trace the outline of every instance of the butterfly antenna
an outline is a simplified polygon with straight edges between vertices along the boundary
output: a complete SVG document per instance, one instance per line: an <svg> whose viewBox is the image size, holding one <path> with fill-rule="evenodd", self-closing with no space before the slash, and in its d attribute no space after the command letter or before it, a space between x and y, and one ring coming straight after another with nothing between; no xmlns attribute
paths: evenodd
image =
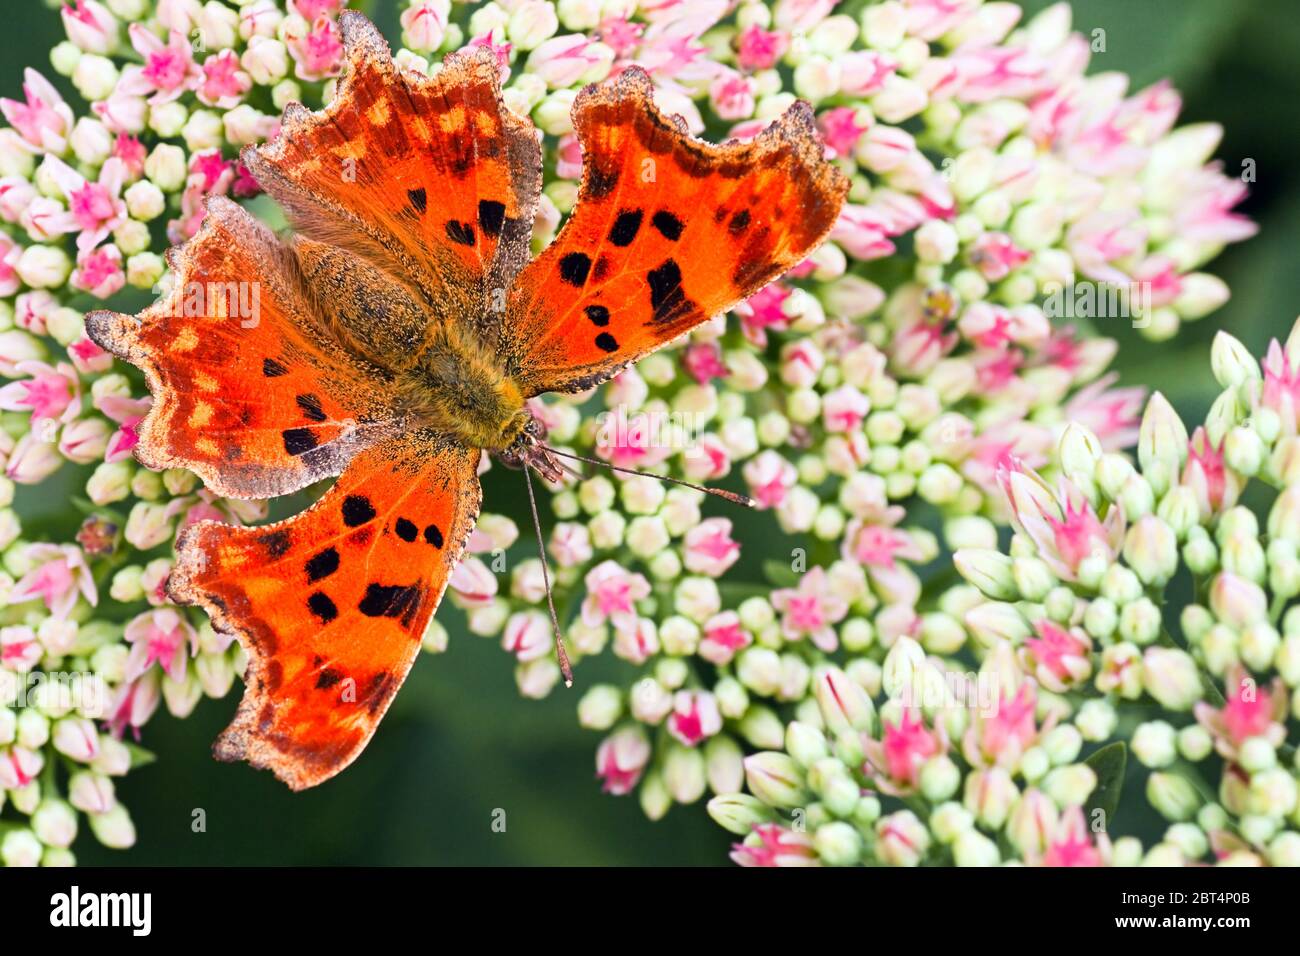
<svg viewBox="0 0 1300 956"><path fill-rule="evenodd" d="M703 486L670 476L656 474L622 467L597 459L560 450L547 446L541 446L548 452L563 457L610 469L616 472L655 479L689 488L701 492L713 495L742 506L752 508L756 507L756 502L748 496L727 490Z"/></svg>
<svg viewBox="0 0 1300 956"><path fill-rule="evenodd" d="M562 639L560 627L553 600L550 579L549 565L544 545L534 490L529 468L526 464L523 469L525 476L533 522L537 539L548 606L553 628L556 654L566 687L572 688L574 682L572 670Z"/></svg>

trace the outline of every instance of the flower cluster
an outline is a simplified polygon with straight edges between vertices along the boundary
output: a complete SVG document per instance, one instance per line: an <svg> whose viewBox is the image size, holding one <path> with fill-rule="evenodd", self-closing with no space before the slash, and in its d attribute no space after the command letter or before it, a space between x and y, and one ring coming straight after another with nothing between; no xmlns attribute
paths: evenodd
<svg viewBox="0 0 1300 956"><path fill-rule="evenodd" d="M1095 333L1101 321L1128 321L1154 339L1173 335L1183 320L1199 319L1228 295L1220 280L1198 270L1254 226L1233 212L1243 185L1208 162L1220 135L1210 124L1174 129L1179 96L1164 84L1131 95L1117 74L1087 75L1090 47L1061 3L1021 26L1017 6L980 0L417 0L402 7L399 63L431 73L443 55L468 43L491 48L500 63L506 104L544 132L544 190L533 237L536 249L552 238L575 202L582 158L568 115L577 90L638 62L656 83L658 104L713 140L752 137L799 97L812 103L828 153L853 182L831 239L791 273L677 347L650 357L595 393L536 403L554 445L622 467L733 487L757 501L761 515L702 509L702 494L649 478L604 475L567 482L549 497L555 597L582 688L581 659L607 653L622 664L620 682L585 686L579 721L601 734L596 774L607 792L637 794L647 813L714 794L713 815L742 836L741 862L989 860L1004 825L1023 858L1061 862L1114 859L1125 844L1100 841L1081 810L1096 772L1080 751L1113 731L1116 701L1146 672L1178 686L1185 665L1160 640L1154 586L1140 575L1166 556L1144 516L1159 514L1170 486L1230 511L1241 476L1257 473L1264 464L1268 441L1258 427L1260 469L1241 469L1241 423L1217 432L1209 425L1176 455L1140 443L1140 474L1117 453L1139 439L1142 389L1118 388L1106 371L1115 343ZM36 68L26 72L22 100L0 100L0 857L5 863L64 863L84 813L95 836L112 847L134 838L111 779L148 757L131 741L162 702L174 715L227 692L245 664L241 652L193 609L172 607L164 597L174 534L197 518L254 523L266 508L211 496L190 473L142 470L130 457L148 396L136 375L86 339L81 311L168 279L161 251L195 233L211 195L248 199L258 192L237 157L239 146L275 136L281 108L329 101L342 52L336 19L342 0L75 0L61 10L66 35L49 62L89 104L79 115ZM523 694L548 694L560 677L552 655L542 568L509 518L485 513L453 578L448 600L514 657ZM1200 517L1177 533L1203 566L1258 549L1257 530ZM1225 637L1213 598L1204 622L1199 664L1225 682L1239 660L1254 674L1244 634ZM77 519L23 524L23 491L73 472ZM1258 386L1271 404L1295 401L1294 364L1282 351ZM1094 552L1124 553L1135 581L1094 580ZM1227 740L1257 712L1203 714L1206 735ZM1035 552L1001 560L996 526L1010 521ZM951 587L950 551L960 571L994 590L1011 580L991 608L974 587ZM1105 675L1116 682L1071 718L1071 695ZM967 720L952 696L997 689ZM938 682L963 654L979 666L964 682ZM1195 730L1133 731L1138 741L1195 737ZM1078 615L1114 614L1105 640ZM1156 792L1173 794L1185 778L1163 768ZM1075 476L1094 453L1108 470L1084 481ZM447 629L435 619L424 646L441 651ZM1269 708L1286 707L1281 689L1259 688ZM1255 408L1243 377L1235 413ZM1239 817L1247 790L1221 806ZM907 698L922 675L928 703Z"/></svg>
<svg viewBox="0 0 1300 956"><path fill-rule="evenodd" d="M1300 591L1300 404L1300 326L1298 321L1285 347L1274 341L1262 368L1233 337L1219 332L1212 353L1213 374L1224 390L1205 422L1191 435L1161 395L1151 396L1140 426L1137 461L1108 451L1084 425L1068 425L1051 460L1052 482L1013 458L998 473L1014 530L1009 549L962 547L954 562L967 583L948 589L938 604L963 630L965 639L940 647L924 637L898 636L878 664L870 653L818 671L813 706L802 707L786 727L783 746L745 758L746 792L717 796L709 805L715 820L744 837L733 856L743 863L996 864L1011 847L1014 859L1047 865L1176 865L1214 860L1235 865L1300 865L1300 766L1292 730L1300 681L1300 609L1290 604ZM1144 769L1146 799L1169 824L1161 840L1145 848L1134 836L1111 836L1128 751ZM1181 574L1196 596L1178 612L1161 610L1167 592ZM1259 512L1239 502L1252 480L1274 489ZM958 650L967 651L979 669L970 673Z"/></svg>

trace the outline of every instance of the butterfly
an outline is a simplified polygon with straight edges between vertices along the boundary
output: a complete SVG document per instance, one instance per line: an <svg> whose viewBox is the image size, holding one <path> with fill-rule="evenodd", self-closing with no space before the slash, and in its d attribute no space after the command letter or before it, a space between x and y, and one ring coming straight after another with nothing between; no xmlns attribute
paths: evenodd
<svg viewBox="0 0 1300 956"><path fill-rule="evenodd" d="M693 139L682 120L657 110L649 77L637 66L579 92L571 113L584 158L576 208L553 242L530 261L530 245L542 181L540 134L502 104L496 58L480 47L451 54L432 78L398 68L376 27L356 12L340 14L345 69L335 99L319 113L291 103L272 142L243 150L241 161L286 213L293 232L279 237L237 204L213 196L196 236L167 254L174 281L168 293L135 317L102 310L86 316L91 339L142 370L155 402L140 428L137 458L150 469L189 468L215 495L269 499L337 475L332 488L299 516L257 528L200 520L180 533L168 593L176 603L201 605L218 629L236 634L249 655L243 702L213 748L219 760L245 759L300 791L342 771L363 750L404 679L479 514L479 457L485 452L556 481L564 468L526 402L545 392L583 392L749 296L806 257L833 227L848 183L823 156L810 107L800 102L751 142L715 146Z"/></svg>

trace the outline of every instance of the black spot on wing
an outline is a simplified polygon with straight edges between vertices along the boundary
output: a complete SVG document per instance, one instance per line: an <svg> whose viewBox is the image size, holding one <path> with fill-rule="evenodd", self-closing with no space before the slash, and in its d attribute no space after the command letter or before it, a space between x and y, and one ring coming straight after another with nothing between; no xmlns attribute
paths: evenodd
<svg viewBox="0 0 1300 956"><path fill-rule="evenodd" d="M481 200L478 205L478 223L483 232L494 237L500 234L504 221L505 207L502 203L490 200Z"/></svg>
<svg viewBox="0 0 1300 956"><path fill-rule="evenodd" d="M325 668L319 674L316 682L315 687L323 690L328 689L338 684L343 678L340 672L332 668Z"/></svg>
<svg viewBox="0 0 1300 956"><path fill-rule="evenodd" d="M621 211L615 220L608 237L612 244L619 247L627 247L633 242L639 231L643 218L643 211L639 209Z"/></svg>
<svg viewBox="0 0 1300 956"><path fill-rule="evenodd" d="M749 227L751 220L751 216L749 210L741 210L733 215L728 224L728 230L733 234L739 234Z"/></svg>
<svg viewBox="0 0 1300 956"><path fill-rule="evenodd" d="M337 549L331 546L317 554L307 561L305 567L310 583L332 575L339 567L340 559Z"/></svg>
<svg viewBox="0 0 1300 956"><path fill-rule="evenodd" d="M357 608L361 613L370 617L379 617L400 618L404 625L409 623L419 603L420 589L418 585L383 585L371 582Z"/></svg>
<svg viewBox="0 0 1300 956"><path fill-rule="evenodd" d="M616 339L609 332L602 332L596 336L595 341L596 346L602 350L609 353L616 352L619 346Z"/></svg>
<svg viewBox="0 0 1300 956"><path fill-rule="evenodd" d="M591 259L583 253L573 252L567 254L560 259L560 277L567 283L574 286L581 287L585 282L591 267Z"/></svg>
<svg viewBox="0 0 1300 956"><path fill-rule="evenodd" d="M652 218L652 224L665 238L671 241L676 241L680 238L683 228L683 223L671 213L665 210L658 210Z"/></svg>
<svg viewBox="0 0 1300 956"><path fill-rule="evenodd" d="M349 527L356 527L373 519L376 515L376 511L368 498L360 495L350 495L345 498L342 507L342 513L345 524Z"/></svg>
<svg viewBox="0 0 1300 956"><path fill-rule="evenodd" d="M445 227L448 238L455 243L472 247L475 243L475 236L473 228L470 224L460 222L456 220L449 220Z"/></svg>
<svg viewBox="0 0 1300 956"><path fill-rule="evenodd" d="M263 376L270 378L282 376L288 373L288 369L285 365L273 358L264 358L262 365Z"/></svg>
<svg viewBox="0 0 1300 956"><path fill-rule="evenodd" d="M657 323L673 322L683 318L696 310L695 303L688 299L681 285L681 269L671 257L647 273L647 279L650 289L650 297L653 313L652 320Z"/></svg>
<svg viewBox="0 0 1300 956"><path fill-rule="evenodd" d="M291 456L302 455L314 449L318 443L315 434L308 428L295 428L282 431L282 437L285 450Z"/></svg>
<svg viewBox="0 0 1300 956"><path fill-rule="evenodd" d="M400 517L395 524L395 530L398 536L403 540L407 542L414 542L418 535L418 529L416 525L405 517Z"/></svg>
<svg viewBox="0 0 1300 956"><path fill-rule="evenodd" d="M421 215L426 211L427 205L427 194L424 188L409 189L407 195L412 207Z"/></svg>
<svg viewBox="0 0 1300 956"><path fill-rule="evenodd" d="M602 305L596 304L585 307L584 311L588 319L595 325L599 327L603 327L608 325L610 318L609 309Z"/></svg>
<svg viewBox="0 0 1300 956"><path fill-rule="evenodd" d="M318 422L325 421L327 417L321 406L319 397L314 394L298 394L295 398L296 403L303 412L304 416L310 420Z"/></svg>
<svg viewBox="0 0 1300 956"><path fill-rule="evenodd" d="M309 596L307 603L309 610L323 622L327 624L338 617L338 608L331 599L322 592L318 591Z"/></svg>
<svg viewBox="0 0 1300 956"><path fill-rule="evenodd" d="M259 539L260 543L264 546L271 557L281 557L288 551L290 544L290 538L288 532L283 529L263 534Z"/></svg>
<svg viewBox="0 0 1300 956"><path fill-rule="evenodd" d="M441 531L436 524L429 524L424 530L423 534L425 541L440 549L444 546L444 537Z"/></svg>

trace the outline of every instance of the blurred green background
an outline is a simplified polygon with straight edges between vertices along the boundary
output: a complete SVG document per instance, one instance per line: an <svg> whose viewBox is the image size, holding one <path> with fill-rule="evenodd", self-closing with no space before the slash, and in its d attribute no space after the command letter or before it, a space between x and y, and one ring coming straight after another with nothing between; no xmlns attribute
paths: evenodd
<svg viewBox="0 0 1300 956"><path fill-rule="evenodd" d="M439 657L422 656L371 745L350 771L317 790L294 796L268 774L213 761L207 746L233 713L238 686L225 701L206 701L184 722L161 711L147 727L143 744L158 753L159 762L130 774L119 789L139 828L139 845L123 856L82 838L76 848L83 863L226 865L309 864L725 864L728 838L698 807L675 809L660 823L646 822L634 799L603 796L594 777L595 734L578 729L574 712L579 692L556 691L547 702L522 701L516 693L510 660L495 643L468 636L458 612L447 606L439 614L453 635L450 650ZM1218 313L1184 329L1173 343L1149 344L1121 323L1106 331L1122 342L1117 366L1125 382L1161 389L1191 421L1202 417L1218 390L1209 372L1208 349L1215 330L1225 327L1259 355L1270 337L1285 335L1300 308L1300 166L1300 126L1296 123L1300 80L1293 64L1300 34L1294 0L1076 0L1075 29L1106 31L1106 53L1093 55L1093 69L1129 73L1133 90L1167 76L1184 95L1183 122L1219 121L1226 129L1219 155L1231 175L1253 158L1258 176L1244 210L1262 226L1260 236L1232 248L1209 266L1231 285L1233 299ZM44 53L63 36L57 13L38 3L8 3L11 27L0 33L0 95L17 96L23 66L31 63L49 74ZM497 468L485 480L486 507L523 519L517 476ZM366 6L390 39L398 37L396 0L379 0ZM206 813L207 832L193 834L190 821L199 807ZM588 684L602 677L600 664L581 668L579 681ZM495 832L491 824L497 810L505 810L505 832ZM1131 787L1122 807L1141 804L1140 789ZM1025 0L1031 13L1049 5L1045 0Z"/></svg>

